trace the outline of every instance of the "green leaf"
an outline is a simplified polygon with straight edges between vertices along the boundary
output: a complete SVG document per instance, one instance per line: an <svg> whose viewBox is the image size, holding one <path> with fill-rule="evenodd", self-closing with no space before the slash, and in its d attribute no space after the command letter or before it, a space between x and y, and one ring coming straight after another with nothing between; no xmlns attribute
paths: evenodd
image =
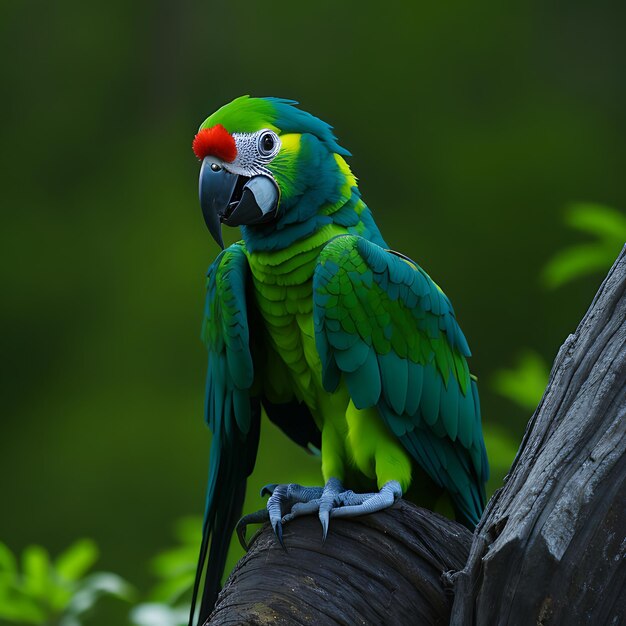
<svg viewBox="0 0 626 626"><path fill-rule="evenodd" d="M525 409L534 410L538 404L546 387L549 375L548 367L542 357L535 352L528 350L520 355L514 368L498 370L493 376L491 383L492 388L498 393Z"/></svg>
<svg viewBox="0 0 626 626"><path fill-rule="evenodd" d="M44 624L47 617L46 612L35 599L18 592L6 596L0 593L0 623L6 623L1 620L6 620L10 623Z"/></svg>
<svg viewBox="0 0 626 626"><path fill-rule="evenodd" d="M151 562L151 568L154 573L163 578L167 578L175 575L195 569L197 563L198 553L198 549L197 545L191 545L164 551L153 558Z"/></svg>
<svg viewBox="0 0 626 626"><path fill-rule="evenodd" d="M47 595L47 601L51 609L56 613L61 613L68 605L71 600L74 591L73 587L68 586L68 583L59 583L55 581L48 590Z"/></svg>
<svg viewBox="0 0 626 626"><path fill-rule="evenodd" d="M87 539L83 539L77 541L58 557L55 562L55 569L58 575L65 580L70 581L75 581L81 578L94 564L97 560L99 555L98 549L96 545L92 540Z"/></svg>
<svg viewBox="0 0 626 626"><path fill-rule="evenodd" d="M542 274L542 281L548 288L555 288L580 277L599 271L605 271L610 268L619 253L619 247L605 244L595 243L591 244L583 244L567 248L556 254L546 265Z"/></svg>
<svg viewBox="0 0 626 626"><path fill-rule="evenodd" d="M45 598L50 584L50 560L48 552L41 546L33 545L26 548L22 554L23 588L27 594L37 598Z"/></svg>
<svg viewBox="0 0 626 626"><path fill-rule="evenodd" d="M68 615L79 615L91 609L99 599L105 596L115 597L122 600L129 601L134 597L135 591L132 586L118 575L106 572L99 572L91 575L82 581L78 590L72 598L67 608Z"/></svg>
<svg viewBox="0 0 626 626"><path fill-rule="evenodd" d="M626 242L626 216L622 213L614 208L599 204L593 203L576 203L568 207L565 219L568 225L581 231L589 233L612 242L622 243Z"/></svg>
<svg viewBox="0 0 626 626"><path fill-rule="evenodd" d="M568 207L565 217L566 223L571 227L594 236L594 242L572 246L556 253L545 266L541 278L546 287L555 288L580 277L597 272L606 272L611 266L626 241L626 216L616 209L599 204L589 203L577 203Z"/></svg>
<svg viewBox="0 0 626 626"><path fill-rule="evenodd" d="M154 587L150 594L150 599L159 602L163 602L169 604L175 604L185 592L191 590L195 579L195 571L191 571L181 575L173 577L158 584Z"/></svg>

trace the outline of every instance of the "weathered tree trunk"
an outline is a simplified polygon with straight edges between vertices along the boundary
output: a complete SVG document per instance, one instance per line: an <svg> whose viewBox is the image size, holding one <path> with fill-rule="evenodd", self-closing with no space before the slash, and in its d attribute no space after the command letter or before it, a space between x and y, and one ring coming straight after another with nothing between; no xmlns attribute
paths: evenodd
<svg viewBox="0 0 626 626"><path fill-rule="evenodd" d="M468 563L463 571L454 576L455 600L451 622L454 626L551 624L580 625L623 624L626 620L626 334L626 247L609 273L575 333L569 336L557 355L545 394L530 423L504 487L494 494L476 530Z"/></svg>
<svg viewBox="0 0 626 626"><path fill-rule="evenodd" d="M463 527L440 516L402 501L386 512L351 520L333 520L327 542L322 546L319 521L311 516L295 520L284 528L288 553L281 549L268 526L261 530L227 582L208 624L350 624L452 624L456 626L626 624L626 247L606 278L577 331L566 340L556 359L546 392L531 421L505 484L491 499L473 538Z"/></svg>

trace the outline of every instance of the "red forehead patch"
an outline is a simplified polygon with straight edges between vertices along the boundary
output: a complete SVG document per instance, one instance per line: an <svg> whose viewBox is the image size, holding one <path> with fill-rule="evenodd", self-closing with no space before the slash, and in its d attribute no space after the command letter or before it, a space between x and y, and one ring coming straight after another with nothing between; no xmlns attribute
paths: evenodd
<svg viewBox="0 0 626 626"><path fill-rule="evenodd" d="M194 138L192 145L193 150L198 159L202 160L207 156L213 156L227 162L231 162L235 159L237 152L235 141L231 134L220 124L209 128L201 129Z"/></svg>

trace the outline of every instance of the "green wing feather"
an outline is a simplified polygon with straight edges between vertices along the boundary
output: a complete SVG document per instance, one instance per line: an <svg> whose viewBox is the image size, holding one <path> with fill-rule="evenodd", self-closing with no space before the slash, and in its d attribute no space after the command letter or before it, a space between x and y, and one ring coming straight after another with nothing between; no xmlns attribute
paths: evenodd
<svg viewBox="0 0 626 626"><path fill-rule="evenodd" d="M258 446L260 415L260 400L251 396L250 391L254 378L253 362L249 344L249 333L246 300L246 287L249 271L247 259L241 245L234 244L222 252L208 270L207 293L202 338L208 348L208 363L206 393L206 418L212 434L209 474L202 543L194 588L190 621L192 623L196 600L207 554L210 545L199 623L204 623L212 609L219 590L231 535L242 511L246 481L254 466Z"/></svg>
<svg viewBox="0 0 626 626"><path fill-rule="evenodd" d="M388 251L358 236L342 236L334 239L323 249L314 278L314 307L316 343L323 366L323 382L327 391L334 391L343 375L355 406L359 408L377 406L383 420L432 479L450 493L458 513L470 525L476 525L484 507L485 498L484 486L489 470L482 434L479 402L476 384L470 374L467 362L470 351L447 297L422 269L402 255Z"/></svg>

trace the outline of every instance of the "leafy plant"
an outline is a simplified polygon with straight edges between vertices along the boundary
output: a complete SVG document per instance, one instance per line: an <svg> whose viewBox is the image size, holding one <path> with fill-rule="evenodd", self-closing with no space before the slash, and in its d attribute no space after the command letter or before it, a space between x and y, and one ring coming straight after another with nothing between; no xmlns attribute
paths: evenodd
<svg viewBox="0 0 626 626"><path fill-rule="evenodd" d="M573 245L555 254L545 267L542 274L542 281L548 288L556 288L580 277L600 271L606 271L612 264L626 240L626 216L615 208L593 203L576 203L568 207L565 216L565 222L571 227L594 237L595 241Z"/></svg>
<svg viewBox="0 0 626 626"><path fill-rule="evenodd" d="M549 373L548 367L543 358L536 352L527 349L519 355L515 367L508 369L503 369L496 371L492 379L492 387L496 392L505 397L524 409L535 410L542 396L548 381Z"/></svg>
<svg viewBox="0 0 626 626"><path fill-rule="evenodd" d="M181 545L158 554L151 562L151 570L159 580L148 596L148 601L133 608L130 617L133 624L137 626L184 626L188 622L189 604L186 600L194 582L198 551L202 535L202 520L197 517L186 517L177 522L174 533Z"/></svg>
<svg viewBox="0 0 626 626"><path fill-rule="evenodd" d="M70 626L81 626L84 615L104 596L110 596L129 601L134 593L131 586L116 574L102 572L86 575L98 559L98 549L92 540L83 539L76 542L53 561L45 548L35 545L27 547L22 553L20 570L16 557L5 544L0 543L0 619L16 624L28 624Z"/></svg>

